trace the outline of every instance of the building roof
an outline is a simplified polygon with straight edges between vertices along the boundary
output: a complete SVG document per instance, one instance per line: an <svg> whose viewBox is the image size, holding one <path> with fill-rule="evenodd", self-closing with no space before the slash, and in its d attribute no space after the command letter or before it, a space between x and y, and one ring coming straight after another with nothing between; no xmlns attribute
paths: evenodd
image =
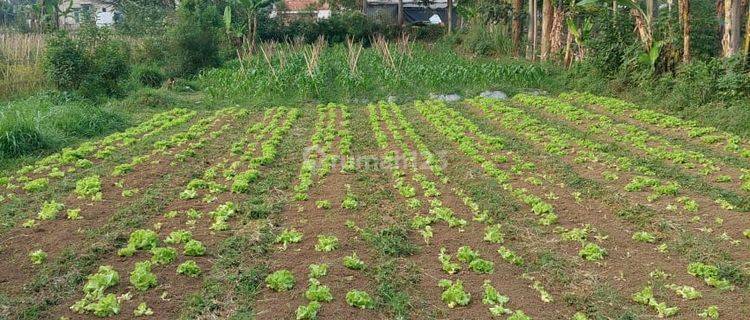
<svg viewBox="0 0 750 320"><path fill-rule="evenodd" d="M404 6L419 7L425 7L424 5L425 1L417 0L403 0L402 2ZM436 7L441 8L445 8L447 5L447 0L429 0L429 7L435 8ZM393 4L397 5L399 1L397 0L366 0L368 4ZM453 2L454 8L458 1L454 0Z"/></svg>
<svg viewBox="0 0 750 320"><path fill-rule="evenodd" d="M318 0L284 0L285 10L292 11L302 11L306 10L310 8L323 9L328 9L328 4L326 3L320 4Z"/></svg>

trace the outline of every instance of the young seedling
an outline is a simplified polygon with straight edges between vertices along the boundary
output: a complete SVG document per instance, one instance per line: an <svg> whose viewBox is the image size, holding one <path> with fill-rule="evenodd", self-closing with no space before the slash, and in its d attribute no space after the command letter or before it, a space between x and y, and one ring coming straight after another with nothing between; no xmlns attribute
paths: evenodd
<svg viewBox="0 0 750 320"><path fill-rule="evenodd" d="M29 253L29 257L32 263L36 265L37 265L41 264L45 262L47 258L47 253L46 253L40 249Z"/></svg>

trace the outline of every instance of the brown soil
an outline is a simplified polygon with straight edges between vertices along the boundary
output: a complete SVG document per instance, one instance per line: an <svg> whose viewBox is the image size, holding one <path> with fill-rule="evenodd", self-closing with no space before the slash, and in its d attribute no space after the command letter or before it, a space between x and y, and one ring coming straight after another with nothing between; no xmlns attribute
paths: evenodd
<svg viewBox="0 0 750 320"><path fill-rule="evenodd" d="M684 187L677 196L665 196L653 201L647 200L651 193L647 191L633 192L624 191L625 186L638 175L624 171L615 171L602 162L596 162L576 163L575 158L584 148L571 140L572 148L567 150L567 155L561 156L547 154L542 144L523 139L532 146L541 154L553 161L560 159L582 177L591 180L598 182L607 189L609 193L621 199L626 199L632 204L641 204L665 215L664 217L681 229L719 229L716 236L725 231L732 239L741 239L743 231L750 228L750 221L743 218L741 214L723 209L710 198ZM727 242L723 242L721 248L731 253L735 260L741 261L750 258L750 250L740 248ZM699 210L696 214L685 211L676 199L685 195L699 204ZM615 172L620 179L613 181L606 181L601 174L606 171ZM491 117L478 108L467 106L468 109L480 116ZM498 123L498 128L507 134L516 135L512 130L504 128ZM678 207L677 212L671 212L665 209L670 205ZM698 223L690 221L696 215L702 218ZM725 221L719 227L715 222L717 218ZM653 226L650 231L660 233L657 226Z"/></svg>
<svg viewBox="0 0 750 320"><path fill-rule="evenodd" d="M590 133L591 137L600 142L605 143L618 145L628 150L635 157L642 157L654 160L679 169L702 180L706 183L714 187L732 191L742 195L747 195L746 191L741 190L741 182L739 177L743 174L740 169L730 164L725 163L719 159L708 158L714 161L717 166L719 166L719 170L705 176L699 172L703 166L695 162L695 168L690 168L681 164L673 163L668 160L660 160L653 156L649 155L641 149L633 146L629 143L625 142L619 142L607 134L594 133ZM577 122L571 122L561 116L551 114L540 108L530 108L521 104L516 104L515 106L528 111L532 114L538 115L544 119L554 119L565 123L575 129L585 132L589 132L588 129L596 123L583 119ZM722 175L728 175L733 178L733 182L726 182L724 183L716 182L717 178ZM664 147L661 143L650 140L647 143L649 147ZM615 130L622 133L623 131L616 128Z"/></svg>
<svg viewBox="0 0 750 320"><path fill-rule="evenodd" d="M433 224L433 237L428 245L424 245L418 253L408 258L420 267L421 280L414 292L420 300L424 300L422 309L416 311L419 318L434 316L439 319L477 319L489 317L488 306L481 303L484 290L482 286L485 280L490 280L499 293L511 297L507 307L516 310L522 310L534 318L538 318L545 314L542 310L555 310L554 314L559 317L573 313L571 309L560 300L548 304L541 301L539 293L530 287L530 282L521 278L523 269L507 263L500 258L496 251L499 246L483 241L485 225L472 221L473 216L462 200L455 196L448 185L437 183L441 194L439 198L445 207L451 208L457 216L469 222L464 228L451 228L444 222ZM453 256L453 261L457 262L455 254L460 246L468 246L480 253L481 258L493 261L495 271L491 274L479 274L469 270L466 264L462 262L462 271L453 275L445 274L438 259L441 248L445 247L448 253ZM461 280L466 291L471 294L472 300L469 305L450 309L441 299L442 289L436 285L440 279ZM440 181L430 170L422 169L418 171L434 182ZM389 137L389 143L394 146L393 133L383 124L382 129ZM405 137L411 153L418 155L414 142ZM572 251L566 244L557 243L556 248L562 251ZM405 169L406 180L413 184L412 178L415 173ZM398 156L403 156L401 148L391 148ZM422 237L415 235L412 241L417 243L422 242ZM428 205L423 205L420 214L427 214ZM506 238L506 243L513 243L519 239ZM431 199L423 196L421 201L426 204ZM398 194L400 201L406 201L403 197ZM417 164L425 160L418 157ZM547 290L554 290L559 288L546 287Z"/></svg>
<svg viewBox="0 0 750 320"><path fill-rule="evenodd" d="M347 220L354 221L356 225L361 226L365 223L361 205L355 210L348 210L341 207L346 191L346 185L353 182L353 175L342 173L339 167L335 166L330 173L322 179L317 179L317 175L312 176L315 181L308 194L310 199L300 202L293 202L279 215L277 223L279 228L293 228L303 233L303 242L295 244L290 244L286 250L278 246L268 259L270 272L285 269L293 272L296 282L294 288L284 292L276 292L268 288L263 288L254 304L256 319L267 319L294 318L297 307L309 303L303 295L307 289L308 268L310 264L328 263L328 275L319 279L323 285L328 285L334 298L331 302L323 303L318 315L321 319L342 318L359 319L382 318L376 311L350 307L345 300L345 296L348 291L355 289L367 291L374 298L374 287L368 275L369 270L362 271L350 270L344 267L341 259L355 252L369 266L373 265L375 254L364 241L359 233L344 226ZM314 250L318 235L335 235L339 240L339 248L331 252L321 252ZM319 200L329 200L333 208L326 210L317 208L315 202ZM337 134L331 151L337 150L340 138ZM341 113L337 112L336 124L340 126Z"/></svg>
<svg viewBox="0 0 750 320"><path fill-rule="evenodd" d="M149 189L158 181L169 174L175 172L175 167L169 164L174 160L166 155L161 155L135 167L133 171L119 177L113 177L107 174L101 177L103 201L95 201L78 197L74 194L69 194L61 203L65 204L65 209L58 213L57 219L49 221L38 221L38 226L30 229L18 227L10 230L0 237L0 243L4 248L9 259L0 260L0 270L11 270L0 274L0 282L5 287L10 289L9 294L19 294L23 289L23 285L36 274L37 269L28 258L28 254L34 250L41 249L48 254L48 259L53 259L66 249L86 246L91 240L86 236L86 231L96 229L105 225L119 209L130 205L138 198L139 194ZM114 184L122 180L127 181L127 189L140 189L139 193L130 198L122 197L122 190ZM66 210L81 208L81 220L65 220ZM35 213L30 213L30 217L35 217ZM171 151L180 151L183 147ZM228 119L221 121L228 123ZM221 128L220 123L216 128Z"/></svg>
<svg viewBox="0 0 750 320"><path fill-rule="evenodd" d="M723 155L749 162L748 159L741 156L737 153L725 150L726 140L722 139L719 143L711 144L702 142L701 137L693 138L689 137L687 133L679 127L671 128L665 128L638 120L629 116L634 113L627 111L621 115L614 114L602 106L589 104L576 103L576 105L607 116L617 121L637 126L649 132L654 135L668 137L675 139L681 144L686 145L690 145L699 148L706 148ZM750 144L745 141L741 141L739 145L744 148L750 148ZM709 135L720 134L718 132Z"/></svg>
<svg viewBox="0 0 750 320"><path fill-rule="evenodd" d="M208 144L204 149L197 149L198 156L189 158L184 162L176 162L172 156L185 148L187 144L160 155L152 155L152 160L138 166L131 172L122 177L103 176L102 183L103 201L92 202L87 199L77 199L73 194L66 198L67 208L82 207L83 220L72 221L60 219L44 223L37 230L14 228L9 234L22 233L34 233L35 241L28 241L28 235L14 247L13 261L1 261L3 267L19 268L23 273L3 273L2 276L16 275L9 279L4 279L3 284L17 289L8 294L15 295L21 293L22 286L34 276L35 271L26 255L28 251L41 246L52 258L67 246L75 250L91 242L83 231L106 225L118 209L125 207L165 176L173 176L170 184L178 187L174 189L161 191L166 195L171 194L172 202L167 205L164 211L180 210L182 214L176 218L168 219L159 214L151 218L145 227L160 223L161 227L158 232L162 239L175 229L187 229L207 247L207 255L200 257L184 257L181 245L175 246L179 253L176 261L166 266L154 266L152 271L157 275L159 285L141 294L129 285L128 276L136 261L149 260L149 252L139 251L133 258L118 257L113 250L110 256L101 261L100 265L112 265L120 274L121 284L107 291L119 294L130 292L134 294L133 301L124 303L119 318L129 319L138 303L145 302L156 312L159 318L169 318L178 313L187 295L202 287L202 277L192 278L176 274L176 266L186 260L194 259L205 273L210 270L218 244L229 231L215 233L208 229L212 221L205 213L228 201L236 201L242 197L227 193L217 195L218 199L210 204L203 203L200 198L192 200L178 200L177 195L192 177L221 158L208 156L224 153L229 144ZM56 307L51 313L57 315L65 315L71 318L90 317L74 314L67 308L81 296L77 290L75 295ZM195 208L205 215L193 225L188 225L183 212L189 208ZM141 191L132 198L123 198L120 189L113 184L125 179L127 189L137 188ZM237 133L244 133L242 123L235 123L228 118L217 121L208 132L215 132L225 124L232 124L238 127ZM70 233L77 228L80 232ZM113 244L105 244L108 248ZM167 295L162 299L164 291Z"/></svg>
<svg viewBox="0 0 750 320"><path fill-rule="evenodd" d="M541 186L536 186L523 181L522 177L514 176L510 182L517 188L527 188L532 194L543 195L553 192L560 197L552 202L559 217L558 225L568 228L589 224L597 230L590 237L599 234L607 238L600 243L593 238L589 240L598 243L609 252L607 258L600 262L582 262L578 270L591 280L591 286L605 282L613 286L626 297L640 290L650 281L649 273L657 269L662 270L673 275L670 279L671 283L694 286L703 292L705 300L717 304L721 310L726 310L730 318L737 319L748 312L740 303L744 298L741 292L718 294L700 280L687 274L687 261L674 253L661 254L654 250L653 245L635 243L630 237L634 228L616 217L615 210L592 199L584 199L578 204L572 197L570 188L558 183L553 180ZM678 305L682 310L690 309L691 304L669 296L668 305ZM541 176L552 177L557 175L553 172L546 172L544 166L538 166L537 171ZM509 162L498 166L506 171L513 164ZM545 318L555 318L545 310ZM692 315L683 314L688 320ZM549 290L557 297L554 291ZM577 285L587 285L583 283Z"/></svg>

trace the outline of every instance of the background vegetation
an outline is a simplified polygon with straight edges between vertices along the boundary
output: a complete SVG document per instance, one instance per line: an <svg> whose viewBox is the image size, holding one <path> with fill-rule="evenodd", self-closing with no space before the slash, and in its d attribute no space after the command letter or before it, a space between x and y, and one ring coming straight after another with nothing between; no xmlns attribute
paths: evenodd
<svg viewBox="0 0 750 320"><path fill-rule="evenodd" d="M47 153L76 140L118 129L104 118L83 136L75 132L58 134L54 124L30 125L34 121L17 119L49 119L51 110L65 108L70 115L87 110L114 116L122 127L137 122L141 114L183 103L217 106L230 103L260 105L346 101L358 104L379 99L407 100L441 94L475 95L484 90L502 90L509 94L525 91L556 93L563 90L578 90L623 97L638 103L746 135L750 133L748 105L750 90L747 61L746 3L717 1L617 0L613 1L515 0L500 1L476 0L460 2L452 14L458 15L458 26L442 26L399 25L360 13L362 2L331 0L332 18L325 19L270 17L274 1L184 0L177 7L173 1L117 0L115 8L125 16L112 28L95 28L92 18L84 19L83 27L73 32L61 30L57 18L68 14L52 1L41 7L28 0L0 1L0 121L3 125L2 157Z"/></svg>

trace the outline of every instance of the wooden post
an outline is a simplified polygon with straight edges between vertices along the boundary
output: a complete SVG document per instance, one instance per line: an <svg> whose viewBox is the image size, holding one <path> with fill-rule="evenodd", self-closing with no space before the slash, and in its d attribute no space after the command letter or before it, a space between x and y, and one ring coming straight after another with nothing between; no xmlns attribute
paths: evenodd
<svg viewBox="0 0 750 320"><path fill-rule="evenodd" d="M448 29L448 33L451 34L452 32L452 27L453 5L453 0L447 0L447 17L448 21L447 23Z"/></svg>
<svg viewBox="0 0 750 320"><path fill-rule="evenodd" d="M403 27L404 21L403 2L403 0L398 0L397 11L397 23L399 27Z"/></svg>

